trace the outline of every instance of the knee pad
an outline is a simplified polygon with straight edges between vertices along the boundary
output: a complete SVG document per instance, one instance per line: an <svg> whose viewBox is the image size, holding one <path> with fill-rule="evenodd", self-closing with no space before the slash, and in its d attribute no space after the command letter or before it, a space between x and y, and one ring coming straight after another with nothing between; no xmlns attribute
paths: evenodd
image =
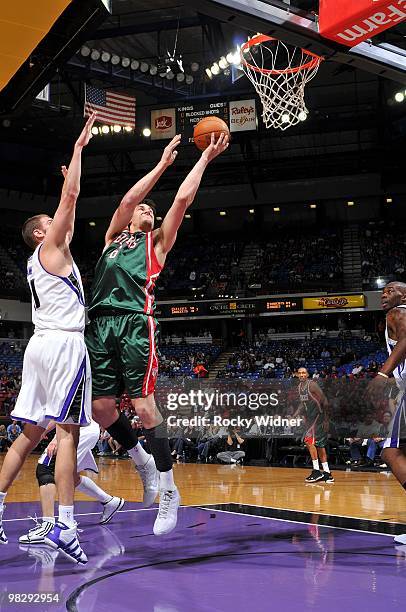
<svg viewBox="0 0 406 612"><path fill-rule="evenodd" d="M54 471L54 467L49 466L42 464L37 464L36 472L36 476L38 483L39 487L49 484L55 484Z"/></svg>

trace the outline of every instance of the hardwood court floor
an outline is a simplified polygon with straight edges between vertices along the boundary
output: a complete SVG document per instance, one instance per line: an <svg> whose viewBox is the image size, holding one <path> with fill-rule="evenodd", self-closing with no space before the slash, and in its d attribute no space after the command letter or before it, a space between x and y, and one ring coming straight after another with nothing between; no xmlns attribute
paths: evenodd
<svg viewBox="0 0 406 612"><path fill-rule="evenodd" d="M304 469L255 467L232 467L213 464L187 464L174 465L176 480L181 493L183 505L195 505L229 503L236 503L352 517L364 519L406 523L406 495L393 476L387 473L334 472L335 484L305 484L304 479L310 470ZM98 458L99 475L91 475L101 487L112 494L122 496L128 501L141 501L141 482L134 469L132 461L106 458ZM37 501L39 497L35 473L37 455L32 455L7 495L7 502ZM77 500L87 500L85 496L78 494ZM4 455L0 455L1 465Z"/></svg>

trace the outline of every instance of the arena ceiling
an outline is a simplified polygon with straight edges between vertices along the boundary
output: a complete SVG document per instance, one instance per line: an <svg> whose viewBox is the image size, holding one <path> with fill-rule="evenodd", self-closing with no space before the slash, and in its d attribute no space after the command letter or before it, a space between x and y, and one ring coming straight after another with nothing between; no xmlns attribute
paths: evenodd
<svg viewBox="0 0 406 612"><path fill-rule="evenodd" d="M72 134L78 132L82 123L84 82L103 88L112 88L134 94L137 98L139 130L149 123L150 108L181 103L254 97L252 86L244 76L233 83L229 74L208 80L204 69L236 46L236 42L247 36L247 31L231 23L221 22L205 10L206 2L163 0L113 0L113 12L84 45L89 48L120 57L156 65L174 48L177 38L177 53L181 54L186 74L193 76L193 83L189 85L126 69L82 55L80 50L58 70L51 81L51 103L31 102L14 113L0 117L0 187L38 194L55 195L60 189L59 166L66 161L72 142ZM347 64L326 61L307 89L307 100L311 115L306 122L283 133L261 127L257 133L248 133L235 138L228 154L211 168L206 180L207 185L250 184L254 194L264 182L371 172L380 172L386 183L399 173L406 130L405 105L393 104L393 98L400 84ZM139 132L126 136L96 137L86 154L82 194L91 195L120 193L158 159L162 145L144 139ZM191 148L179 160L170 177L161 182L161 189L174 189L190 166L194 153ZM379 36L379 41L405 48L405 31L400 26ZM310 18L318 3L313 0L290 0L290 9ZM199 64L198 70L193 72L191 64Z"/></svg>

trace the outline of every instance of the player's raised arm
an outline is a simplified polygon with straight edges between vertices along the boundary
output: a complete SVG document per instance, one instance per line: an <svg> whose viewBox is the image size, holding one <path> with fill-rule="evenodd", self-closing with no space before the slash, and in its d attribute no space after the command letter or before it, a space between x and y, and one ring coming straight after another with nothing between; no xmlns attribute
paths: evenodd
<svg viewBox="0 0 406 612"><path fill-rule="evenodd" d="M183 220L186 211L193 202L205 171L209 163L226 150L229 144L229 140L227 135L222 133L216 144L214 134L212 134L211 143L208 148L204 150L199 160L181 185L171 207L166 215L160 229L156 232L155 245L158 254L164 256L170 251L176 240L177 232Z"/></svg>
<svg viewBox="0 0 406 612"><path fill-rule="evenodd" d="M109 227L105 236L105 243L107 247L114 239L118 235L128 226L132 218L136 206L142 202L153 188L167 168L173 164L178 154L177 147L180 143L181 139L181 135L176 135L164 150L163 154L161 159L155 168L136 183L125 195L113 216Z"/></svg>
<svg viewBox="0 0 406 612"><path fill-rule="evenodd" d="M76 203L78 198L80 189L81 167L81 156L83 148L88 144L92 136L91 130L97 115L93 113L88 120L75 144L72 158L70 163L68 169L64 168L62 170L65 177L60 202L51 224L46 234L44 241L41 256L47 258L50 254L52 257L52 250L56 248L62 251L67 250L73 235L74 227Z"/></svg>

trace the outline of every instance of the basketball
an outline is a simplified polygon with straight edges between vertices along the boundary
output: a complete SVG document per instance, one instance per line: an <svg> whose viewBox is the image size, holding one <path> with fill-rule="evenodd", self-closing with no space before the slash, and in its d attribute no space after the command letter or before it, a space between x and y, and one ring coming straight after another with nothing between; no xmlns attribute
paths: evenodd
<svg viewBox="0 0 406 612"><path fill-rule="evenodd" d="M216 143L222 132L226 133L230 139L230 132L226 123L218 117L214 116L202 118L194 128L194 142L198 149L204 150L211 144L211 134L214 133Z"/></svg>

